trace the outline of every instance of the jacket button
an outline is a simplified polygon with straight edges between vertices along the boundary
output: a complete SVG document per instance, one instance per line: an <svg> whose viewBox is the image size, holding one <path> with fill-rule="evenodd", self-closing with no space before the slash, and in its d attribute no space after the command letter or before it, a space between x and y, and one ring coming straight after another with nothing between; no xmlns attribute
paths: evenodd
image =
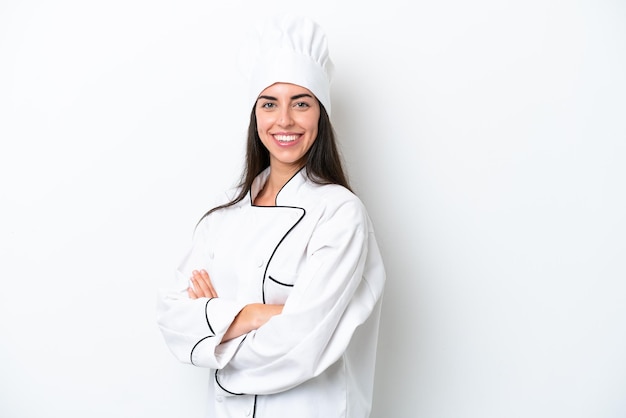
<svg viewBox="0 0 626 418"><path fill-rule="evenodd" d="M217 396L216 399L216 401L221 403L223 401L223 397L221 396Z"/></svg>
<svg viewBox="0 0 626 418"><path fill-rule="evenodd" d="M264 259L259 259L257 263L257 265L260 269L262 267L264 263L263 260Z"/></svg>
<svg viewBox="0 0 626 418"><path fill-rule="evenodd" d="M251 410L247 410L246 412L246 416L250 416L251 414Z"/></svg>

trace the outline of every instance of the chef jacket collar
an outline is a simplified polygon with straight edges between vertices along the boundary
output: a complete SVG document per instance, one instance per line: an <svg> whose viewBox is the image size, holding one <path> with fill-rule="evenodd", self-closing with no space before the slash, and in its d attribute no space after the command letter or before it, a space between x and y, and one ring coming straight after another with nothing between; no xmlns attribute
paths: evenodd
<svg viewBox="0 0 626 418"><path fill-rule="evenodd" d="M278 206L289 206L298 207L298 199L296 198L299 188L307 182L307 176L306 169L304 167L294 174L281 189L276 196L275 205ZM253 206L254 200L265 184L270 174L270 167L266 167L253 181L250 192L250 201Z"/></svg>

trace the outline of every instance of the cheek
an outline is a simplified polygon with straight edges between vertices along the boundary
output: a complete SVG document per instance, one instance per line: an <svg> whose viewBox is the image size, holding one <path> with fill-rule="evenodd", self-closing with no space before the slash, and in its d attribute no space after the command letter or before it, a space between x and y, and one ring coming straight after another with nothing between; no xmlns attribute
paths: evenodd
<svg viewBox="0 0 626 418"><path fill-rule="evenodd" d="M267 116L269 115L262 113L257 113L256 116L256 128L258 132L261 132L268 129L273 125L273 118Z"/></svg>
<svg viewBox="0 0 626 418"><path fill-rule="evenodd" d="M256 126L256 132L261 142L266 149L268 148L268 140L269 142L268 133L269 129L274 125L270 124L267 119L268 118L264 119L260 118L262 119L257 119Z"/></svg>
<svg viewBox="0 0 626 418"><path fill-rule="evenodd" d="M308 117L303 119L299 121L298 120L298 124L309 132L315 137L317 136L318 128L318 118L314 118Z"/></svg>
<svg viewBox="0 0 626 418"><path fill-rule="evenodd" d="M318 128L320 119L320 115L318 111L314 116L314 117L309 118L308 123L308 129L313 133L313 137L316 138L318 134Z"/></svg>
<svg viewBox="0 0 626 418"><path fill-rule="evenodd" d="M317 120L315 123L311 123L309 127L308 126L308 130L311 134L311 138L312 137L314 141L317 138L318 134L318 127Z"/></svg>

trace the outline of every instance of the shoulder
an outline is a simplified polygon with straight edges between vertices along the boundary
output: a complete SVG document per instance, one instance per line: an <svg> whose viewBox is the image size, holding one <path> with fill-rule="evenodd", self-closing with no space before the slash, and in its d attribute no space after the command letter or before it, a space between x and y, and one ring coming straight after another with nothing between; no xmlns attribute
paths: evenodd
<svg viewBox="0 0 626 418"><path fill-rule="evenodd" d="M242 201L236 203L231 206L223 208L219 207L226 205L233 201L239 194L241 190L241 187L233 187L229 189L213 195L208 201L207 210L203 215L198 223L198 227L206 228L218 218L227 213L231 212L233 208L243 205ZM216 208L220 209L215 210Z"/></svg>
<svg viewBox="0 0 626 418"><path fill-rule="evenodd" d="M311 180L307 180L304 185L302 192L307 194L307 200L311 199L324 202L326 204L334 205L352 202L356 204L361 204L360 199L353 192L342 186L337 184L321 184L315 183Z"/></svg>
<svg viewBox="0 0 626 418"><path fill-rule="evenodd" d="M369 220L366 208L358 196L351 191L344 187L336 184L327 184L321 185L308 181L306 187L305 191L308 195L306 199L308 208L313 212L318 214L320 218L333 221L333 223L362 224L367 224Z"/></svg>

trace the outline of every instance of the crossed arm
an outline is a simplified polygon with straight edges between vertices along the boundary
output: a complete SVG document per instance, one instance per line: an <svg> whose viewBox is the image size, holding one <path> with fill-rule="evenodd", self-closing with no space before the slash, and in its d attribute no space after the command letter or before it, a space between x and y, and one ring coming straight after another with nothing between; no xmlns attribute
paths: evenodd
<svg viewBox="0 0 626 418"><path fill-rule="evenodd" d="M257 329L263 325L272 317L281 313L284 305L272 304L253 303L245 306L238 314L228 329L222 340L224 342L240 336ZM187 290L188 294L191 299L197 299L202 297L211 298L216 298L218 295L213 286L209 275L206 270L195 270L192 272L191 283Z"/></svg>

